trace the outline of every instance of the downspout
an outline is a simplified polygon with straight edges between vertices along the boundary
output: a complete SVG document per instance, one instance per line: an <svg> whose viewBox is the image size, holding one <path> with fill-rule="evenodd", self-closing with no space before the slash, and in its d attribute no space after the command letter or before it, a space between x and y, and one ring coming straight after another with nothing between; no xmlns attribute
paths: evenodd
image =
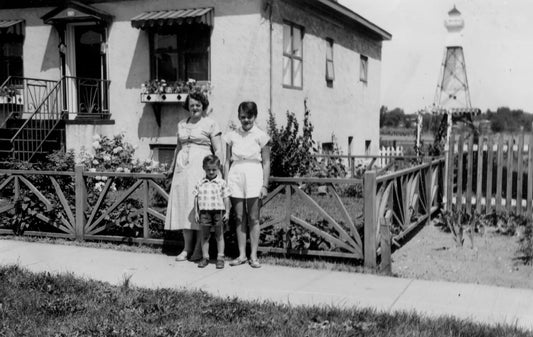
<svg viewBox="0 0 533 337"><path fill-rule="evenodd" d="M267 5L268 14L269 22L269 110L272 114L273 102L273 46L273 25L272 20L273 4L273 0L268 0Z"/></svg>

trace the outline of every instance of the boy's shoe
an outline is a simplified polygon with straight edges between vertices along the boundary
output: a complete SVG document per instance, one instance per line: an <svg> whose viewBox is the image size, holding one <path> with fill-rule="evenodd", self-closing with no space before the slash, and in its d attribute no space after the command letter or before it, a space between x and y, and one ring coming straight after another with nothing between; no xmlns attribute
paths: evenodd
<svg viewBox="0 0 533 337"><path fill-rule="evenodd" d="M216 269L223 269L225 265L225 263L224 259L220 258L218 260L217 258L216 265Z"/></svg>
<svg viewBox="0 0 533 337"><path fill-rule="evenodd" d="M199 269L200 268L204 268L204 267L208 266L209 262L208 259L204 258L203 259L202 258L198 264Z"/></svg>

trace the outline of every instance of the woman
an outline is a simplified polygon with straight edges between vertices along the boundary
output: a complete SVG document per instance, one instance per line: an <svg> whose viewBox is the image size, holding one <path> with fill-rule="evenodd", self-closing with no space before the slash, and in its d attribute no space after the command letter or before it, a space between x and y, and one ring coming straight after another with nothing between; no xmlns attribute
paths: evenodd
<svg viewBox="0 0 533 337"><path fill-rule="evenodd" d="M205 114L210 103L203 93L195 92L188 95L184 103L184 108L190 112L190 116L178 123L177 144L170 170L166 173L168 177L173 176L170 193L165 224L165 230L183 230L184 246L183 251L176 257L176 261L195 260L202 258L200 241L194 233L199 230L199 224L195 221L193 189L196 183L203 177L202 162L205 156L213 153L222 161L221 131L219 125Z"/></svg>

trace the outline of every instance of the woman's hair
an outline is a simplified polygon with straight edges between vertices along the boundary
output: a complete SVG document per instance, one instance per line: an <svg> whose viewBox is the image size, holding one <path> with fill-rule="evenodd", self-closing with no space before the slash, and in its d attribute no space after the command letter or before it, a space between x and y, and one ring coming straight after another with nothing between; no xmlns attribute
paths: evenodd
<svg viewBox="0 0 533 337"><path fill-rule="evenodd" d="M240 113L242 112L250 116L257 117L258 112L256 103L252 101L245 101L241 103L240 104L238 108L238 113Z"/></svg>
<svg viewBox="0 0 533 337"><path fill-rule="evenodd" d="M184 103L184 109L188 111L189 111L189 103L191 98L198 101L202 104L202 110L204 110L204 111L208 108L209 104L208 98L203 94L199 92L193 92L189 94L188 94L186 99Z"/></svg>
<svg viewBox="0 0 533 337"><path fill-rule="evenodd" d="M208 165L214 164L218 167L220 167L220 159L215 155L208 155L203 159L203 163L202 167L205 169L207 166Z"/></svg>

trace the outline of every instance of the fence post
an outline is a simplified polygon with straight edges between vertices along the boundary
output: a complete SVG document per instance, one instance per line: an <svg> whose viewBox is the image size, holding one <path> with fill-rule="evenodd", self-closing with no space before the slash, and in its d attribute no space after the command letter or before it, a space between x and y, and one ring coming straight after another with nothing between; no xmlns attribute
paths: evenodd
<svg viewBox="0 0 533 337"><path fill-rule="evenodd" d="M285 220L283 223L284 237L283 244L283 248L284 248L286 253L288 253L288 251L286 251L290 248L289 241L289 233L288 233L290 226L291 219L292 203L292 193L291 186L292 185L288 184L285 187L285 195L286 199L285 206Z"/></svg>
<svg viewBox="0 0 533 337"><path fill-rule="evenodd" d="M434 170L433 164L431 164L424 170L426 170L425 177L424 176L425 182L425 189L427 212L428 218L427 216L426 224L429 224L431 222L431 218L432 212L431 212L433 201L433 197L432 193L433 187L432 183L436 184L438 184L437 179L433 182L432 182L433 172L433 168ZM435 166L435 169L437 169L437 166Z"/></svg>
<svg viewBox="0 0 533 337"><path fill-rule="evenodd" d="M380 219L380 235L381 239L380 243L381 249L381 254L380 273L387 275L392 275L391 254L391 210L387 210L385 217Z"/></svg>
<svg viewBox="0 0 533 337"><path fill-rule="evenodd" d="M365 268L374 269L376 268L376 262L377 244L376 239L377 235L376 202L376 191L377 193L376 175L376 171L366 171L364 175L364 250L364 264Z"/></svg>
<svg viewBox="0 0 533 337"><path fill-rule="evenodd" d="M144 179L143 182L143 238L147 239L148 238L150 237L149 224L148 210L149 206L148 204L149 202L149 184L147 179Z"/></svg>
<svg viewBox="0 0 533 337"><path fill-rule="evenodd" d="M83 176L83 165L75 165L75 192L76 214L75 232L76 240L83 241L84 237L84 231L86 220L85 216L85 212L87 208L87 194L86 185Z"/></svg>

